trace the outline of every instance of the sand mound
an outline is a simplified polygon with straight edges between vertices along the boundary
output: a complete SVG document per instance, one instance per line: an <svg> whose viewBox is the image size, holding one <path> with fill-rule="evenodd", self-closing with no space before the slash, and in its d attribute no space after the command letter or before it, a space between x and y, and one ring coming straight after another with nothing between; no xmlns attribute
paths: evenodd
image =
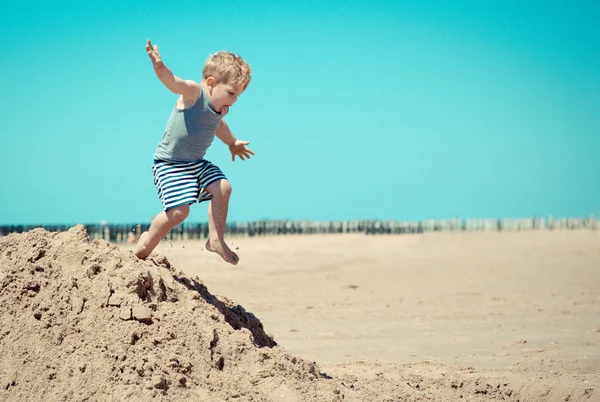
<svg viewBox="0 0 600 402"><path fill-rule="evenodd" d="M174 270L165 257L140 262L134 255L104 241L95 240L90 242L83 226L77 225L67 232L51 233L38 229L22 234L13 234L0 239L0 351L0 400L157 400L316 401L345 400L344 388L321 373L316 365L290 355L266 334L260 321L252 314L225 298L217 298L197 279L188 278Z"/></svg>

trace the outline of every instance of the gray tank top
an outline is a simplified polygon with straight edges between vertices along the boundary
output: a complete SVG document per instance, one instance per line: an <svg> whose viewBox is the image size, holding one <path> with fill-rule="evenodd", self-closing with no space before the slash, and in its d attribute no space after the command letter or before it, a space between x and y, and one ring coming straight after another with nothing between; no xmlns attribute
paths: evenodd
<svg viewBox="0 0 600 402"><path fill-rule="evenodd" d="M179 109L175 106L170 115L162 140L158 145L153 158L157 160L168 161L189 162L203 159L208 148L211 144L215 136L216 131L223 117L224 116L214 110L202 87L198 100L194 105L189 108L183 110Z"/></svg>

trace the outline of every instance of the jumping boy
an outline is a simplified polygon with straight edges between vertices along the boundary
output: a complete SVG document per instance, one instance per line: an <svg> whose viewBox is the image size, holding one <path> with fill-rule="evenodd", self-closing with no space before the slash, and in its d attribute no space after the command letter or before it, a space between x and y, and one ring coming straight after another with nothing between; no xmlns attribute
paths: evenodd
<svg viewBox="0 0 600 402"><path fill-rule="evenodd" d="M208 201L209 238L206 243L206 249L219 255L227 262L236 265L240 258L225 244L224 235L231 191L231 185L219 168L203 158L215 135L229 147L234 162L237 155L243 161L255 153L246 147L249 142L236 139L223 118L250 82L251 68L241 57L230 52L221 51L210 56L204 65L201 83L179 78L162 62L158 47L147 40L146 49L158 78L173 93L180 95L170 115L163 137L154 154L153 176L164 209L152 222L148 232L142 233L134 251L137 257L145 259L171 229L185 220L189 213L191 203Z"/></svg>

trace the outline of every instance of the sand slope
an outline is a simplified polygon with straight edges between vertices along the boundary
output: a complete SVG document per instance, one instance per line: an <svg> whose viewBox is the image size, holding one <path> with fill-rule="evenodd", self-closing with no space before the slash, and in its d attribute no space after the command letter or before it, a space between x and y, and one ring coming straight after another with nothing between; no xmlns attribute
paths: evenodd
<svg viewBox="0 0 600 402"><path fill-rule="evenodd" d="M290 355L265 333L259 320L231 301L213 296L200 281L175 272L165 258L139 262L133 255L103 241L89 241L83 227L77 226L64 233L52 234L40 229L0 239L0 314L2 325L0 332L0 401L147 400L243 400L247 401L278 400L343 400L343 388L322 376L315 364Z"/></svg>

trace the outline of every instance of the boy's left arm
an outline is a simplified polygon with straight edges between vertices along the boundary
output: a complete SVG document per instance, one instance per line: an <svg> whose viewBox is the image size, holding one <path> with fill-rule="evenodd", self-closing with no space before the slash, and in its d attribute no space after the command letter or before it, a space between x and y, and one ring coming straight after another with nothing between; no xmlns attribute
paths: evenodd
<svg viewBox="0 0 600 402"><path fill-rule="evenodd" d="M232 161L235 161L235 157L238 156L241 160L250 159L250 155L256 155L253 151L245 146L250 144L248 141L238 140L233 134L229 128L225 120L221 120L216 132L216 136L224 143L229 146L230 151L232 155Z"/></svg>

